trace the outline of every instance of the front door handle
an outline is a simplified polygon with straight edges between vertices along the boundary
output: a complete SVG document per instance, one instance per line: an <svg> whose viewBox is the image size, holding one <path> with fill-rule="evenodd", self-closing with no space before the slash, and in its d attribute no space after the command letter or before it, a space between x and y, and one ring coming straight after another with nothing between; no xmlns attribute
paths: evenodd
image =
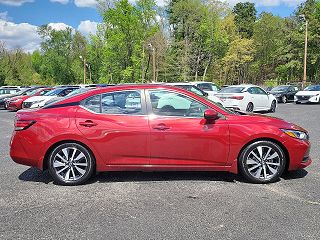
<svg viewBox="0 0 320 240"><path fill-rule="evenodd" d="M170 127L169 127L164 124L159 124L155 126L152 128L160 131L164 131L170 129Z"/></svg>
<svg viewBox="0 0 320 240"><path fill-rule="evenodd" d="M79 125L86 127L92 127L97 126L97 124L90 120L86 120L85 122L79 122Z"/></svg>

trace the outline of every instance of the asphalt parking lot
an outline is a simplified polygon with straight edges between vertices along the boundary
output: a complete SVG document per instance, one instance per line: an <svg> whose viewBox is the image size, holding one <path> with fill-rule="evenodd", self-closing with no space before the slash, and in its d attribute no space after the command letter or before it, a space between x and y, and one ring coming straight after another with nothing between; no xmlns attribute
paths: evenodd
<svg viewBox="0 0 320 240"><path fill-rule="evenodd" d="M255 185L244 182L242 178L232 174L204 172L154 173L104 173L97 176L84 186L68 187L55 185L47 172L43 173L33 168L15 164L9 157L9 143L13 126L14 113L3 110L0 111L0 239L196 239L320 239L320 174L319 170L320 146L320 105L310 105L280 104L276 113L268 115L280 117L288 121L296 123L309 130L311 136L313 164L305 170L285 174L279 182L267 185Z"/></svg>

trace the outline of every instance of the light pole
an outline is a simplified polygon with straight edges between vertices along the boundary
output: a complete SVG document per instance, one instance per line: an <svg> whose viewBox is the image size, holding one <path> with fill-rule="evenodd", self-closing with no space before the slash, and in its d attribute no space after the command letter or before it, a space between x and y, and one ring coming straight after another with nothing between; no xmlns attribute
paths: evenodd
<svg viewBox="0 0 320 240"><path fill-rule="evenodd" d="M84 70L84 75L83 79L84 79L83 83L86 84L86 67L87 63L86 65L86 59L80 55L79 57L83 62L84 66L83 64L84 68L83 66Z"/></svg>
<svg viewBox="0 0 320 240"><path fill-rule="evenodd" d="M86 67L88 68L89 72L89 77L90 83L92 83L92 79L91 66L90 64L86 63Z"/></svg>
<svg viewBox="0 0 320 240"><path fill-rule="evenodd" d="M305 41L304 58L304 72L302 84L302 88L305 88L307 80L307 56L308 40L308 20L307 20L305 15L300 15L300 16L305 22Z"/></svg>
<svg viewBox="0 0 320 240"><path fill-rule="evenodd" d="M149 43L148 46L149 49L152 53L152 59L153 65L152 63L153 67L153 82L156 82L156 64L155 53L155 49L151 43Z"/></svg>

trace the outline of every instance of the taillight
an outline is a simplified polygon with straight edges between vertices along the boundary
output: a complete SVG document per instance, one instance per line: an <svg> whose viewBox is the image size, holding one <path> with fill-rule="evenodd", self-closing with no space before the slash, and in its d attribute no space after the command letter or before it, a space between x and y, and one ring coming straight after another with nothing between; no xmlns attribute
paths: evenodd
<svg viewBox="0 0 320 240"><path fill-rule="evenodd" d="M237 100L241 100L245 97L243 96L232 96L229 98Z"/></svg>
<svg viewBox="0 0 320 240"><path fill-rule="evenodd" d="M14 129L15 131L19 131L24 130L28 128L37 122L33 120L16 120L15 123Z"/></svg>

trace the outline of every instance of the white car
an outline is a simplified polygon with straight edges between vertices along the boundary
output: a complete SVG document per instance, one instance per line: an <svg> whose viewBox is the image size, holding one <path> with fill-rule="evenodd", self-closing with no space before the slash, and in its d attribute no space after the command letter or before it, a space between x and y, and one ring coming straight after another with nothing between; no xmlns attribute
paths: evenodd
<svg viewBox="0 0 320 240"><path fill-rule="evenodd" d="M211 82L196 81L194 82L189 82L192 84L196 86L200 89L207 93L208 93L209 96L211 96L215 95L219 90L220 92L220 88L218 86Z"/></svg>
<svg viewBox="0 0 320 240"><path fill-rule="evenodd" d="M230 86L222 89L217 95L223 102L225 107L237 110L249 112L260 111L266 111L275 112L277 105L277 101L275 97L271 94L269 94L262 89L258 86L252 85L236 85L234 86Z"/></svg>
<svg viewBox="0 0 320 240"><path fill-rule="evenodd" d="M309 86L302 91L297 92L294 98L294 100L296 104L303 103L320 103L320 85L313 85Z"/></svg>
<svg viewBox="0 0 320 240"><path fill-rule="evenodd" d="M49 101L57 97L63 97L75 90L79 88L75 87L66 87L64 88L56 88L52 90L41 96L36 96L29 98L23 102L23 106L22 106L24 109L29 108L38 108L42 107Z"/></svg>
<svg viewBox="0 0 320 240"><path fill-rule="evenodd" d="M21 91L21 89L19 88L2 87L1 87L0 90L0 97L6 96L10 96L9 95L17 93Z"/></svg>
<svg viewBox="0 0 320 240"><path fill-rule="evenodd" d="M214 102L222 106L224 106L224 104L219 97L213 95L209 95L209 94L200 89L192 83L167 83L166 85L174 86L177 87L182 88L186 90L194 93L200 96L205 97Z"/></svg>

